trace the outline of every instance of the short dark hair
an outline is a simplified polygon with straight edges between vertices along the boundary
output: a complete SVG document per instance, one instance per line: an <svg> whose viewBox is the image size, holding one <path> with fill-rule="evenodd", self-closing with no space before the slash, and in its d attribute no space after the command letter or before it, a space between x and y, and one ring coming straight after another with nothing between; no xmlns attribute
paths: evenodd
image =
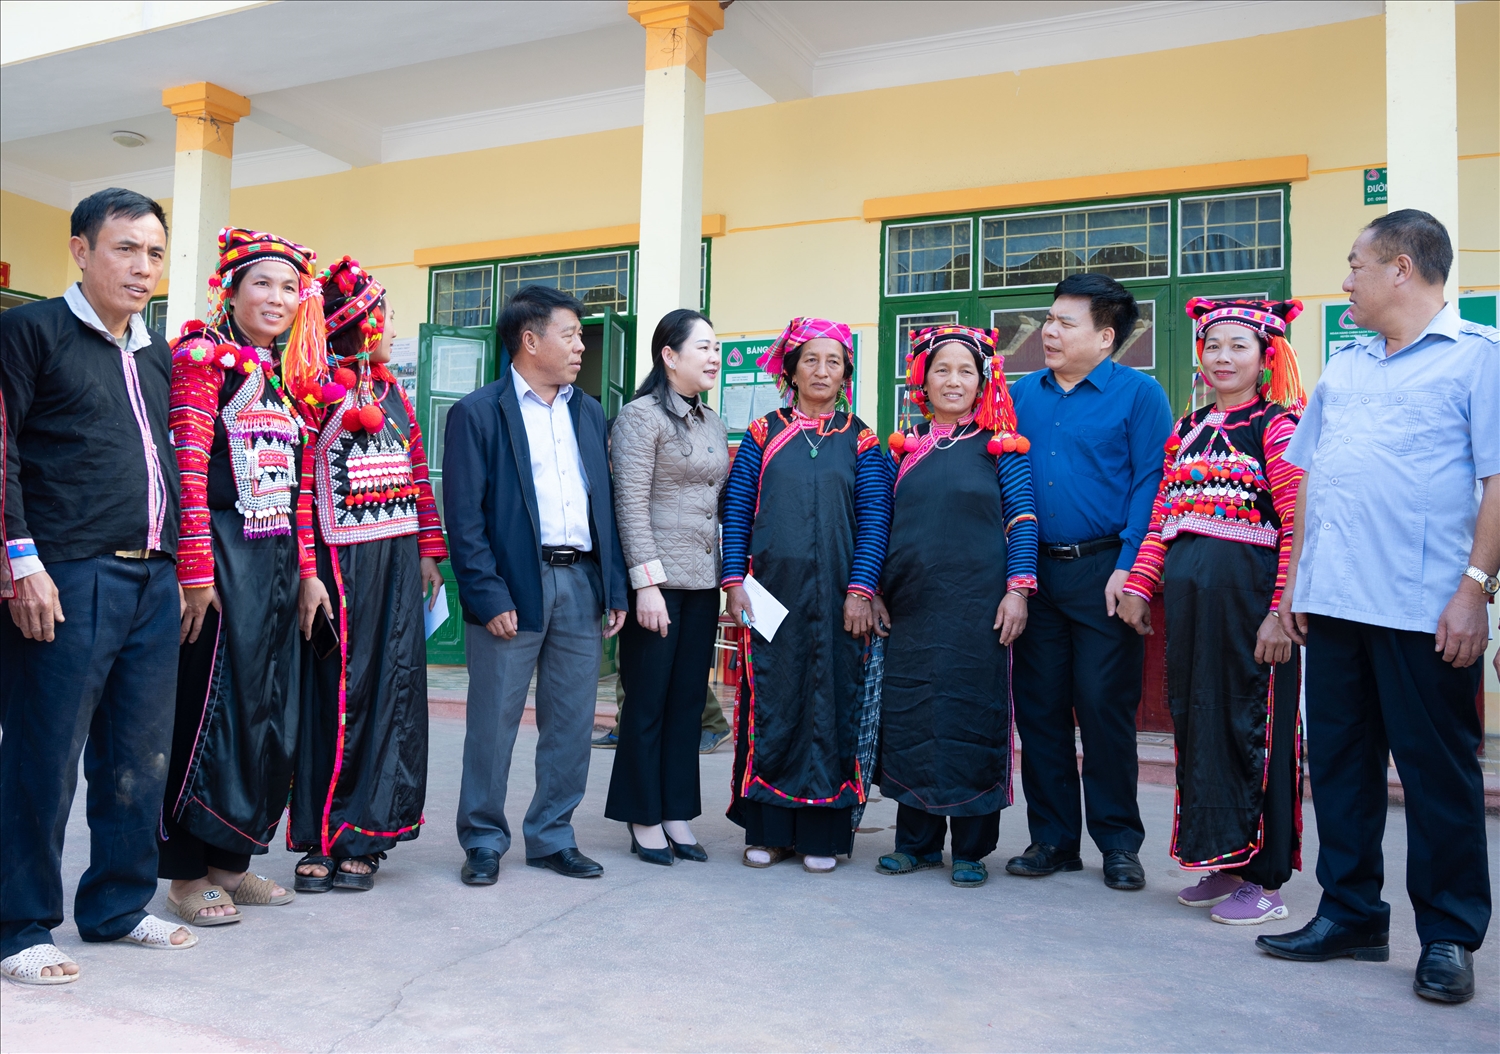
<svg viewBox="0 0 1500 1054"><path fill-rule="evenodd" d="M1112 352L1118 352L1129 335L1139 317L1139 310L1133 295L1115 279L1096 273L1082 273L1067 276L1053 290L1054 300L1065 295L1090 299L1090 315L1096 329L1112 328L1114 333Z"/></svg>
<svg viewBox="0 0 1500 1054"><path fill-rule="evenodd" d="M582 319L588 311L581 300L551 286L533 284L524 286L513 295L505 305L497 323L497 335L512 359L519 355L522 344L522 334L527 331L543 335L556 309L567 309Z"/></svg>
<svg viewBox="0 0 1500 1054"><path fill-rule="evenodd" d="M1411 260L1417 272L1428 284L1439 285L1446 283L1453 260L1453 251L1448 231L1437 218L1426 212L1414 209L1402 209L1376 219L1363 228L1372 233L1372 243L1383 263L1405 253Z"/></svg>
<svg viewBox="0 0 1500 1054"><path fill-rule="evenodd" d="M161 222L164 232L168 229L165 212L157 201L136 192L116 187L95 192L78 203L71 214L71 236L84 238L92 250L95 246L98 233L109 217L117 215L133 220L150 213Z"/></svg>

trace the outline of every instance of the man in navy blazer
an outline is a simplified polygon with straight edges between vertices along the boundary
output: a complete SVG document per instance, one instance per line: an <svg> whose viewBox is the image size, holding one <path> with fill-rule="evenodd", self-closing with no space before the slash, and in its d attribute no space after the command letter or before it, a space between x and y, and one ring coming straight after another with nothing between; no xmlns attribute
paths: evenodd
<svg viewBox="0 0 1500 1054"><path fill-rule="evenodd" d="M602 639L616 635L626 618L627 578L614 519L604 416L600 402L573 386L582 362L581 301L548 286L526 286L503 309L496 330L511 358L500 378L465 397L448 411L443 460L445 527L465 621L474 625L465 636L469 679L466 735L457 828L466 856L460 878L472 886L493 884L512 835L504 810L511 757L533 672L537 680L536 790L522 825L528 864L578 878L599 877L603 867L578 851L570 820L586 789Z"/></svg>

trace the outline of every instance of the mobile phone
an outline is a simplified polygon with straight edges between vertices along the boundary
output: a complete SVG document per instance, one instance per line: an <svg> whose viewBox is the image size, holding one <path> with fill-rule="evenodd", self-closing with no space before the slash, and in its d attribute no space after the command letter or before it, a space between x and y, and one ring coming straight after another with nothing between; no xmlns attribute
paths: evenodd
<svg viewBox="0 0 1500 1054"><path fill-rule="evenodd" d="M340 642L338 631L327 612L320 606L315 612L311 643L316 659L325 660L338 651Z"/></svg>

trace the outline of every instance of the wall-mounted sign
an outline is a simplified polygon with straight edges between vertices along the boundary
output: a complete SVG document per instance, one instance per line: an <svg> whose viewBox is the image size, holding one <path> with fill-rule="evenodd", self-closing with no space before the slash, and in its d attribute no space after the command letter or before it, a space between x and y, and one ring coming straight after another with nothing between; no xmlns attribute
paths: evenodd
<svg viewBox="0 0 1500 1054"><path fill-rule="evenodd" d="M1458 310L1462 319L1491 327L1497 327L1497 293L1481 293L1461 295L1458 302Z"/></svg>
<svg viewBox="0 0 1500 1054"><path fill-rule="evenodd" d="M391 358L387 367L414 401L417 396L418 339L414 337L392 339L391 346Z"/></svg>
<svg viewBox="0 0 1500 1054"><path fill-rule="evenodd" d="M1364 202L1366 206L1387 203L1387 167L1365 169L1363 174Z"/></svg>
<svg viewBox="0 0 1500 1054"><path fill-rule="evenodd" d="M1361 338L1378 335L1373 331L1365 329L1355 323L1350 314L1351 305L1347 303L1330 303L1323 306L1323 339L1324 351L1323 360L1325 364L1331 356Z"/></svg>
<svg viewBox="0 0 1500 1054"><path fill-rule="evenodd" d="M0 288L10 289L10 264L7 262L0 261Z"/></svg>

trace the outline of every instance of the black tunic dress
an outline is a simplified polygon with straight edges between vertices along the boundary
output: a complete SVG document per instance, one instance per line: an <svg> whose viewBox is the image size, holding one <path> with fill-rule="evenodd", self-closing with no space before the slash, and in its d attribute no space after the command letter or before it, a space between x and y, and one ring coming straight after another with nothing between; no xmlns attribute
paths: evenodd
<svg viewBox="0 0 1500 1054"><path fill-rule="evenodd" d="M883 795L931 814L981 817L1011 804L1012 734L1009 649L1001 646L993 626L996 610L1007 589L1006 514L994 456L986 451L989 432L973 432L941 450L929 440L904 459L896 485L890 543L881 588L893 622L886 647L881 732L880 788ZM917 433L925 441L929 425Z"/></svg>
<svg viewBox="0 0 1500 1054"><path fill-rule="evenodd" d="M884 555L889 513L889 473L873 433L856 417L840 412L815 421L785 409L755 422L737 454L726 502L725 576L739 563L790 611L771 642L752 631L743 637L744 665L730 818L753 834L763 822L760 808L837 810L842 827L832 850L845 853L852 830L847 812L865 796L856 760L862 704L864 644L843 629L845 594L864 577L873 588ZM747 551L734 552L731 522L745 519L752 515Z"/></svg>
<svg viewBox="0 0 1500 1054"><path fill-rule="evenodd" d="M301 722L288 840L293 849L343 858L376 853L419 835L425 799L428 752L426 656L421 556L445 557L419 439L399 385L375 382L386 421L379 434L345 432L341 424L342 406L328 412L314 450L318 516L311 517L318 574L333 601L336 626L342 609L342 647L321 660L310 643L302 646ZM350 495L375 491L383 500L349 502Z"/></svg>

